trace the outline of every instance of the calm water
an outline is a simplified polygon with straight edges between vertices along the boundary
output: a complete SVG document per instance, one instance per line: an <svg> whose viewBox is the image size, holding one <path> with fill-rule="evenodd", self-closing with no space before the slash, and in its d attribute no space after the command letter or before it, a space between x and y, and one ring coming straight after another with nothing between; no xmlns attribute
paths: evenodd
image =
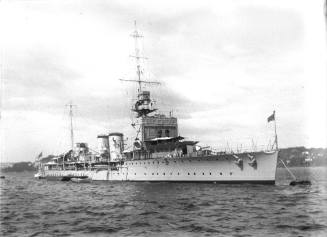
<svg viewBox="0 0 327 237"><path fill-rule="evenodd" d="M1 188L1 236L140 236L278 236L325 236L327 232L327 168L293 168L292 170L298 177L309 178L313 181L313 186L287 186L291 178L285 169L278 169L278 178L276 186L254 185L234 185L189 183L98 183L80 184L40 180L33 180L33 173L6 174L6 179L0 180Z"/></svg>

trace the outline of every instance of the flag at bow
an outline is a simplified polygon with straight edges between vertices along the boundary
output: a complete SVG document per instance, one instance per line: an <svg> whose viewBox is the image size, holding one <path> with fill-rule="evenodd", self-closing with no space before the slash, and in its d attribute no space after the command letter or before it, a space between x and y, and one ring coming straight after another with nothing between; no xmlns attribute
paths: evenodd
<svg viewBox="0 0 327 237"><path fill-rule="evenodd" d="M268 124L270 121L275 121L275 111L273 111L273 114L268 117L267 120Z"/></svg>

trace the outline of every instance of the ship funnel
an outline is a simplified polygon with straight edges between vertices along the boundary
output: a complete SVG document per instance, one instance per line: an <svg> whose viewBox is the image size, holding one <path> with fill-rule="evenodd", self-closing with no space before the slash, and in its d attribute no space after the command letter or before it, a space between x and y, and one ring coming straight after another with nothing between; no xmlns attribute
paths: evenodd
<svg viewBox="0 0 327 237"><path fill-rule="evenodd" d="M119 161L122 159L122 155L124 150L124 146L123 135L122 133L110 133L109 136L109 143L110 157L110 161L113 162Z"/></svg>
<svg viewBox="0 0 327 237"><path fill-rule="evenodd" d="M98 152L101 154L108 154L109 152L109 139L108 135L99 135L97 136L98 144Z"/></svg>

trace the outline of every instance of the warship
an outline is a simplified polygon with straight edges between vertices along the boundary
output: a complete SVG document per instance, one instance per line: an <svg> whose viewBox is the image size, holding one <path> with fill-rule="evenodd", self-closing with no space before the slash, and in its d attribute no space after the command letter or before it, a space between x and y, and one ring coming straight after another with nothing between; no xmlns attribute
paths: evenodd
<svg viewBox="0 0 327 237"><path fill-rule="evenodd" d="M73 105L69 103L71 123L71 149L66 153L46 159L39 156L37 160L38 170L34 177L54 180L83 182L83 179L94 181L125 181L168 182L204 182L227 183L248 183L275 184L278 152L275 112L268 118L268 122L273 121L275 125L275 134L274 143L269 149L258 151L254 150L233 152L232 150L218 152L211 149L198 146L198 141L188 140L179 134L177 117L158 112L149 90L143 90L143 84L160 84L156 82L152 82L142 78L141 58L137 43L138 39L143 36L138 32L135 24L135 30L132 35L135 40L135 47L136 75L136 80L119 80L138 83L137 98L132 107L136 122L131 124L136 130L136 135L131 150L125 150L124 134L119 132L111 132L97 136L98 144L97 152L89 147L87 143L74 143L73 124Z"/></svg>

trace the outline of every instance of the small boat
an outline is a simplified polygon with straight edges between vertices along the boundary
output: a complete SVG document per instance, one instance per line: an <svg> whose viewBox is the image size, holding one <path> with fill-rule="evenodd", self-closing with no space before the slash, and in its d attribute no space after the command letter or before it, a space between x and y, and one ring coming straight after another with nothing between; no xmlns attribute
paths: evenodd
<svg viewBox="0 0 327 237"><path fill-rule="evenodd" d="M295 181L291 181L289 185L291 186L302 185L311 185L311 181L309 180L293 180Z"/></svg>
<svg viewBox="0 0 327 237"><path fill-rule="evenodd" d="M91 178L87 178L89 177L85 178L71 178L71 181L75 183L90 183L92 181Z"/></svg>
<svg viewBox="0 0 327 237"><path fill-rule="evenodd" d="M39 179L44 179L44 178L40 173L36 173L35 175L34 173L34 178Z"/></svg>

